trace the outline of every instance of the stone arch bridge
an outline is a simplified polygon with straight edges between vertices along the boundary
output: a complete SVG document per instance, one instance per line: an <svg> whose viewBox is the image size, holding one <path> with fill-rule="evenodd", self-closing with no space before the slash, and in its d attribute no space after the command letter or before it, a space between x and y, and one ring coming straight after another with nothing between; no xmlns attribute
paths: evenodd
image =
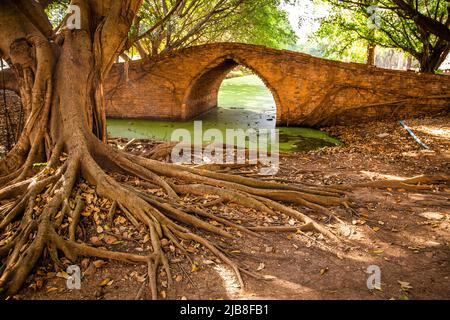
<svg viewBox="0 0 450 320"><path fill-rule="evenodd" d="M450 109L450 77L437 75L419 74L409 71L398 71L382 69L361 64L330 61L291 51L271 49L261 46L232 43L215 43L182 49L153 60L131 61L127 67L123 64L116 65L106 85L107 107L108 116L118 118L145 118L179 120L191 119L217 106L218 94L221 83L229 72L239 64L248 67L263 80L272 93L277 106L277 124L285 125L317 126L348 123L386 117L405 117L423 114L431 114Z"/></svg>

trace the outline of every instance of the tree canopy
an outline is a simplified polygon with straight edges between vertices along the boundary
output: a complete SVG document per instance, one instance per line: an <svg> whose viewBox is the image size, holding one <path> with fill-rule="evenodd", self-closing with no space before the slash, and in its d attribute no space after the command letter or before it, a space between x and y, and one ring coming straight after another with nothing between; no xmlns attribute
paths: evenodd
<svg viewBox="0 0 450 320"><path fill-rule="evenodd" d="M368 0L321 0L316 1L330 6L329 15L320 19L321 25L318 31L314 34L313 39L317 41L322 45L325 56L336 58L350 55L357 61L364 60L364 48L371 44L389 48L398 48L417 59L423 72L433 72L441 65L450 51L449 31L450 23L450 7L448 1L436 0L407 1L389 0L372 1ZM332 46L327 44L332 42Z"/></svg>
<svg viewBox="0 0 450 320"><path fill-rule="evenodd" d="M287 13L281 9L281 4L296 2L294 0L145 0L135 18L131 27L129 40L126 47L128 54L138 54L142 57L150 56L189 46L212 42L242 42L252 44L258 44L281 49L296 43L297 38L288 20ZM69 0L54 2L46 10L55 27L63 20Z"/></svg>

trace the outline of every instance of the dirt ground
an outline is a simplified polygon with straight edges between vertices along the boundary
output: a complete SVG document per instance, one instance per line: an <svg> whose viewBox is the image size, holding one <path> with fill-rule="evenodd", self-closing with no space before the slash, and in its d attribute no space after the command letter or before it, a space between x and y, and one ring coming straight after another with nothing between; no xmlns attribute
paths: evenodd
<svg viewBox="0 0 450 320"><path fill-rule="evenodd" d="M439 299L450 299L450 185L441 185L434 190L420 191L356 188L351 195L357 210L330 208L342 223L302 207L302 211L325 223L343 239L340 245L311 233L263 233L263 238L255 238L235 232L235 242L222 242L223 248L231 257L267 279L263 280L243 275L247 287L240 289L232 272L218 262L210 253L194 245L189 251L193 262L189 261L169 243L165 246L173 266L174 287L168 289L162 273L160 283L161 299ZM396 121L387 121L348 127L333 127L325 130L343 141L343 145L310 152L282 155L281 170L276 177L316 184L347 184L384 179L398 179L425 174L450 174L450 114L439 117L405 121L431 150L423 150ZM146 266L85 259L79 262L83 276L80 290L67 290L65 272L55 273L53 266L42 263L42 267L29 279L27 287L14 299L149 299L149 293L146 284ZM103 246L124 251L141 252L149 248L146 238L142 234L129 232L126 225L120 225L120 215L115 221L110 234L121 233L120 241L109 242L100 222L105 212L101 208L96 219L91 216L84 217L85 235L92 243L101 242ZM210 208L211 212L226 216L243 225L278 225L295 226L296 222L286 217L271 217L251 209L218 204ZM367 286L367 268L372 265L379 266L381 273L381 288L369 290ZM206 197L192 201L206 202L210 200Z"/></svg>

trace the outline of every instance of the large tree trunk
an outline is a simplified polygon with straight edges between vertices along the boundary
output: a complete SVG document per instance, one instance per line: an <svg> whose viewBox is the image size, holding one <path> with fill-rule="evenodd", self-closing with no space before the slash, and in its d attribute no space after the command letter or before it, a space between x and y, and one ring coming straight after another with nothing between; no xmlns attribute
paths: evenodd
<svg viewBox="0 0 450 320"><path fill-rule="evenodd" d="M129 0L110 5L109 10L99 7L92 1L72 1L81 8L83 17L90 17L99 24L93 27L92 20L84 19L80 30L60 30L54 41L50 41L51 27L39 5L33 5L27 1L1 1L0 6L0 56L7 61L16 75L27 120L20 139L8 155L0 161L0 199L20 196L16 203L0 214L0 231L11 229L15 231L9 242L2 240L0 247L0 258L8 257L0 271L0 292L5 290L9 293L16 293L46 247L63 250L71 257L81 249L74 242L70 253L63 239L57 235L52 220L59 210L67 210L68 200L80 173L105 196L112 191L109 179L99 166L109 160L96 162L95 158L106 158L112 154L102 142L106 137L106 123L102 88L103 82L124 43L133 17L141 2ZM54 183L51 199L40 216L35 219L32 207L36 196ZM36 235L23 254L19 252L18 243L25 245L31 232ZM35 163L47 163L46 168L38 173L35 167ZM16 231L11 224L20 217L22 222ZM64 162L60 158L64 151L68 157ZM37 180L29 178L35 175Z"/></svg>
<svg viewBox="0 0 450 320"><path fill-rule="evenodd" d="M426 46L425 44L418 61L419 59L420 66L420 71L427 73L434 73L441 65L443 63L450 52L450 43L443 40L439 40L433 47L429 42Z"/></svg>

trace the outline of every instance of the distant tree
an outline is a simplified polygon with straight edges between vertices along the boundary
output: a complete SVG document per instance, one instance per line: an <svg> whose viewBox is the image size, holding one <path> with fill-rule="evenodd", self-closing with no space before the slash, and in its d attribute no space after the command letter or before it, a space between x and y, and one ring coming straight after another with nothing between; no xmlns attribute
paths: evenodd
<svg viewBox="0 0 450 320"><path fill-rule="evenodd" d="M330 15L321 20L321 26L314 36L318 39L333 39L334 46L325 51L327 55L345 55L347 49L355 45L366 45L368 49L376 45L389 48L397 48L406 52L418 60L420 64L420 72L434 72L442 63L450 51L450 43L449 39L450 29L450 7L448 1L438 0L420 0L415 1L389 0L370 1L366 0L322 0L331 6Z"/></svg>
<svg viewBox="0 0 450 320"><path fill-rule="evenodd" d="M367 22L367 18L354 12L338 8L338 10L330 10L329 15L319 19L320 23L319 29L309 37L309 43L314 43L316 48L322 57L338 60L348 60L363 63L367 62L367 48L370 42L360 36L355 30L355 25L365 25Z"/></svg>
<svg viewBox="0 0 450 320"><path fill-rule="evenodd" d="M240 13L232 16L228 23L229 28L220 30L216 38L225 41L236 41L253 44L265 45L274 48L283 49L295 44L298 39L288 19L288 13L280 9L280 4L284 1L263 0L261 1L252 1L244 5L241 9ZM212 36L209 41L215 39ZM204 40L208 40L206 37Z"/></svg>

